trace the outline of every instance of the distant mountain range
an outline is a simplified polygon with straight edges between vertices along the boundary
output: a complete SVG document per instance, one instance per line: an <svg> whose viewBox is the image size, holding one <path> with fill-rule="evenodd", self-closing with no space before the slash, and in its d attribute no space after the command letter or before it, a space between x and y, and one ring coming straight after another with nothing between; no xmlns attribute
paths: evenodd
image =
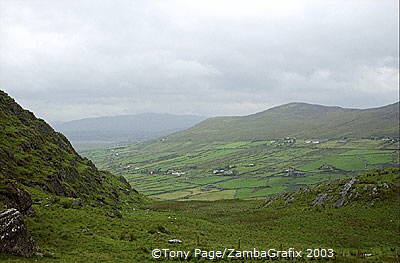
<svg viewBox="0 0 400 263"><path fill-rule="evenodd" d="M65 134L77 149L83 150L108 144L129 143L154 139L165 136L171 141L187 141L202 142L225 141L258 140L287 137L308 138L340 138L347 137L362 138L374 136L399 136L399 102L382 107L366 109L352 109L333 106L326 106L303 103L291 103L272 108L262 112L246 116L216 117L207 119L200 116L147 113L135 115L126 115L105 117L89 118L64 122L52 122L54 129Z"/></svg>
<svg viewBox="0 0 400 263"><path fill-rule="evenodd" d="M303 103L291 103L272 108L262 112L246 116L228 117L217 117L208 119L184 131L169 135L167 140L174 141L211 142L216 141L233 141L282 138L287 136L301 138L340 138L347 137L362 138L374 136L399 136L399 102L382 107L367 109L352 109Z"/></svg>
<svg viewBox="0 0 400 263"><path fill-rule="evenodd" d="M205 117L190 115L178 115L150 113L142 114L89 118L64 122L53 122L52 125L54 129L64 134L78 149L86 148L92 146L104 144L127 143L131 143L155 138L186 129L206 119Z"/></svg>

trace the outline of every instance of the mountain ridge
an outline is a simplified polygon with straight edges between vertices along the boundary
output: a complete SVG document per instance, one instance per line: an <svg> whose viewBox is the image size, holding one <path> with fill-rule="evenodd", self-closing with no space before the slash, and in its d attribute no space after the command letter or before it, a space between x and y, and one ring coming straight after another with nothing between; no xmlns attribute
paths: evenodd
<svg viewBox="0 0 400 263"><path fill-rule="evenodd" d="M284 137L288 136L301 138L305 139L309 137L320 138L329 138L352 137L357 138L379 136L398 136L399 110L399 102L379 107L367 109L360 109L344 108L336 106L325 106L316 104L300 103L290 103L282 105L257 113L245 116L214 117L206 120L184 131L175 133L169 136L168 139L174 141L202 141L202 142L215 140L219 141L238 140L265 139L271 139Z"/></svg>
<svg viewBox="0 0 400 263"><path fill-rule="evenodd" d="M182 115L151 113L141 113L143 114L109 116L89 118L75 120L64 122L53 122L52 125L56 130L60 131L67 136L76 147L85 149L85 145L98 143L111 144L125 143L134 142L152 139L188 128L206 119L205 117L192 115Z"/></svg>

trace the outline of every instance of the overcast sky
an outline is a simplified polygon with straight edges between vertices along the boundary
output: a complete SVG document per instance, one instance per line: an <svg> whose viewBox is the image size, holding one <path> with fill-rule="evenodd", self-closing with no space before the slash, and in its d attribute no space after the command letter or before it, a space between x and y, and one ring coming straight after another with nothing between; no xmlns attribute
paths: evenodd
<svg viewBox="0 0 400 263"><path fill-rule="evenodd" d="M220 115L243 115L258 112L277 105L295 101L363 108L385 105L399 100L398 13L398 0L344 0L294 1L176 0L110 0L106 1L0 0L0 87L38 116L47 120L67 120L95 116L160 112L211 116Z"/></svg>

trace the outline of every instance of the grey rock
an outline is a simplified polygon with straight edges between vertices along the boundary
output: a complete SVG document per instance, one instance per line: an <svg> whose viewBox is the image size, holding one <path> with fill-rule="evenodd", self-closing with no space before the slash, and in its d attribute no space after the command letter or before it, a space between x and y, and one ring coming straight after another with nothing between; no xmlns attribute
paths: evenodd
<svg viewBox="0 0 400 263"><path fill-rule="evenodd" d="M315 206L320 206L324 205L325 201L329 200L330 198L331 197L327 194L326 193L318 195L314 201L313 201L312 205Z"/></svg>
<svg viewBox="0 0 400 263"><path fill-rule="evenodd" d="M116 212L109 212L106 214L108 217L115 218L122 218L122 216L120 212L118 211L114 211Z"/></svg>
<svg viewBox="0 0 400 263"><path fill-rule="evenodd" d="M378 189L377 187L373 187L369 189L371 192L369 195L369 197L374 198L378 197L379 195Z"/></svg>
<svg viewBox="0 0 400 263"><path fill-rule="evenodd" d="M345 197L350 189L353 185L354 184L358 182L358 180L354 178L352 178L349 182L345 184L343 188L341 189L340 194L343 197Z"/></svg>
<svg viewBox="0 0 400 263"><path fill-rule="evenodd" d="M290 203L296 199L294 194L290 196L285 200L285 205L286 205Z"/></svg>
<svg viewBox="0 0 400 263"><path fill-rule="evenodd" d="M112 218L116 218L116 215L115 214L111 212L112 213L107 213L107 216Z"/></svg>
<svg viewBox="0 0 400 263"><path fill-rule="evenodd" d="M169 242L167 243L172 243L170 244L177 243L182 243L182 241L178 239L171 239L167 241Z"/></svg>
<svg viewBox="0 0 400 263"><path fill-rule="evenodd" d="M334 206L338 208L339 207L341 207L347 205L347 203L345 199L343 198L338 199L335 203Z"/></svg>
<svg viewBox="0 0 400 263"><path fill-rule="evenodd" d="M85 233L90 232L90 229L86 227L85 227L81 229L81 232Z"/></svg>
<svg viewBox="0 0 400 263"><path fill-rule="evenodd" d="M265 207L267 207L273 204L276 199L277 201L277 196L274 196L269 198L264 206Z"/></svg>
<svg viewBox="0 0 400 263"><path fill-rule="evenodd" d="M11 183L6 185L6 191L0 193L0 200L4 200L7 208L14 208L24 215L32 216L35 214L33 209L32 206L33 203L30 194L26 191L17 187L15 184Z"/></svg>
<svg viewBox="0 0 400 263"><path fill-rule="evenodd" d="M13 208L11 209L7 209L0 212L0 253L6 253L15 255L20 256L29 257L33 255L38 249L35 244L31 236L26 227L21 213L17 209Z"/></svg>

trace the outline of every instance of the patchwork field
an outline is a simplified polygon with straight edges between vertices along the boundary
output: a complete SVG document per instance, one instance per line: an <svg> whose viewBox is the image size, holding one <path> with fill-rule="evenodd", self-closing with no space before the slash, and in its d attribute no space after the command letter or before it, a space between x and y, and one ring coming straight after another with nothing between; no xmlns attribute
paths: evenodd
<svg viewBox="0 0 400 263"><path fill-rule="evenodd" d="M359 139L361 140L329 140L317 143L306 143L302 140L289 142L281 141L246 141L197 144L193 142L169 142L165 140L154 143L141 144L113 147L106 149L87 151L80 153L94 162L98 167L126 177L135 189L152 198L162 200L207 200L230 199L255 199L282 192L291 191L310 186L329 180L339 179L357 175L362 172L388 167L397 167L399 162L399 144L380 140Z"/></svg>

